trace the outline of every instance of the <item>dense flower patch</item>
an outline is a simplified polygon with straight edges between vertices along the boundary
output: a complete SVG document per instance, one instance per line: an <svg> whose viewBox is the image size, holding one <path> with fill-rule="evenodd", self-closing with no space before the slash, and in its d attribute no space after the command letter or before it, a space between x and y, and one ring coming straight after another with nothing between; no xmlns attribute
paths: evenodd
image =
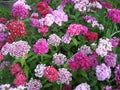
<svg viewBox="0 0 120 90"><path fill-rule="evenodd" d="M5 18L0 18L0 90L120 90L120 34L119 36L120 30L119 24L120 22L120 10L116 8L109 3L102 0L59 0L61 1L55 0L40 0L39 2L29 5L28 5L26 0L17 0L13 5L11 12L11 17L10 21Z"/></svg>

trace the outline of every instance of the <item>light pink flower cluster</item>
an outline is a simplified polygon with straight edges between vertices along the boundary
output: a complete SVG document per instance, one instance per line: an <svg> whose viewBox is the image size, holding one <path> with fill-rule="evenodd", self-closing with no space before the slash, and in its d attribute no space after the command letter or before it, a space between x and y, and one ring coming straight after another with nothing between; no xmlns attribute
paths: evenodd
<svg viewBox="0 0 120 90"><path fill-rule="evenodd" d="M97 20L96 19L96 18L95 18L87 15L82 17L86 22L91 24L93 28L94 27L97 26L100 30L104 30L104 26L101 24L99 24Z"/></svg>
<svg viewBox="0 0 120 90"><path fill-rule="evenodd" d="M2 32L6 31L7 28L6 25L5 25L1 23L0 24L0 32Z"/></svg>
<svg viewBox="0 0 120 90"><path fill-rule="evenodd" d="M114 23L120 23L120 10L116 9L110 9L109 11L108 9L107 17L111 19Z"/></svg>
<svg viewBox="0 0 120 90"><path fill-rule="evenodd" d="M89 11L94 12L94 9L92 8L102 9L102 5L97 1L96 1L92 3L88 0L72 0L74 3L75 4L74 7L76 9L83 13L86 12L91 12Z"/></svg>
<svg viewBox="0 0 120 90"><path fill-rule="evenodd" d="M61 42L61 38L57 35L56 34L52 34L49 36L48 43L54 46L59 46L60 42Z"/></svg>
<svg viewBox="0 0 120 90"><path fill-rule="evenodd" d="M81 34L85 35L88 31L88 28L87 27L80 24L70 24L68 28L66 33L70 36L72 37L73 36L77 36Z"/></svg>
<svg viewBox="0 0 120 90"><path fill-rule="evenodd" d="M76 87L74 90L90 90L90 85L89 85L86 83L82 83L77 86Z"/></svg>
<svg viewBox="0 0 120 90"><path fill-rule="evenodd" d="M66 44L69 44L72 39L72 37L67 34L66 33L63 37L62 35L61 42L62 42Z"/></svg>
<svg viewBox="0 0 120 90"><path fill-rule="evenodd" d="M91 54L92 52L89 46L85 45L84 45L79 48L78 49L79 52L86 54Z"/></svg>
<svg viewBox="0 0 120 90"><path fill-rule="evenodd" d="M58 78L57 83L60 84L68 84L69 86L69 84L72 79L72 75L68 70L64 68L60 68L58 74Z"/></svg>
<svg viewBox="0 0 120 90"><path fill-rule="evenodd" d="M17 17L18 17L22 19L27 18L29 15L28 9L31 9L30 6L29 6L25 4L25 0L19 0L13 4L12 11L12 16L16 18Z"/></svg>
<svg viewBox="0 0 120 90"><path fill-rule="evenodd" d="M58 73L56 69L54 67L48 66L47 66L44 71L44 77L48 79L50 81L48 82L53 82L57 81L58 77Z"/></svg>
<svg viewBox="0 0 120 90"><path fill-rule="evenodd" d="M52 13L54 17L55 21L54 21L57 25L62 26L62 22L67 22L68 20L68 16L67 15L63 10L63 8L62 9L60 8L59 7L61 7L63 6L58 6L58 7L58 8L58 9L53 11Z"/></svg>
<svg viewBox="0 0 120 90"><path fill-rule="evenodd" d="M45 39L39 39L34 45L33 47L33 51L38 55L40 55L48 53L49 46L48 45L48 44Z"/></svg>
<svg viewBox="0 0 120 90"><path fill-rule="evenodd" d="M102 57L106 56L108 52L108 51L112 51L112 45L109 39L107 38L108 39L103 39L101 38L99 42L98 48L96 49L96 53Z"/></svg>
<svg viewBox="0 0 120 90"><path fill-rule="evenodd" d="M100 81L104 81L105 79L109 79L111 76L111 71L110 67L106 66L103 62L103 64L97 66L96 69L96 75L98 80Z"/></svg>
<svg viewBox="0 0 120 90"><path fill-rule="evenodd" d="M68 21L68 17L66 13L63 11L63 7L61 6L57 6L59 7L55 10L51 12L53 13L49 14L48 14L43 18L39 19L39 21L41 25L50 26L55 23L56 24L60 26L62 26L62 22L67 22Z"/></svg>
<svg viewBox="0 0 120 90"><path fill-rule="evenodd" d="M53 56L53 63L59 66L60 65L64 64L64 63L67 59L65 55L60 53L59 54L55 53Z"/></svg>
<svg viewBox="0 0 120 90"><path fill-rule="evenodd" d="M44 75L44 71L46 67L45 68L45 64L38 64L35 69L34 72L35 70L35 76L40 78L41 77Z"/></svg>
<svg viewBox="0 0 120 90"><path fill-rule="evenodd" d="M21 41L14 42L11 44L6 43L2 48L1 52L2 52L3 55L7 55L9 52L11 56L15 56L17 58L21 57L25 57L25 56L30 50L30 45L29 47L28 42L20 40Z"/></svg>

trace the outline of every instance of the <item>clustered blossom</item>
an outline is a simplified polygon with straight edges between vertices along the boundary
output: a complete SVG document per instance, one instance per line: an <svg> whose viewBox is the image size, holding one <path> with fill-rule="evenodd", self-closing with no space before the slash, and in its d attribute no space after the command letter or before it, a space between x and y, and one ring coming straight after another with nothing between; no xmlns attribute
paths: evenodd
<svg viewBox="0 0 120 90"><path fill-rule="evenodd" d="M38 55L40 55L48 53L49 46L48 45L48 44L45 39L39 39L34 45L33 47L33 51Z"/></svg>
<svg viewBox="0 0 120 90"><path fill-rule="evenodd" d="M103 90L112 90L112 87L107 85L107 86L104 87Z"/></svg>
<svg viewBox="0 0 120 90"><path fill-rule="evenodd" d="M0 42L4 42L6 40L7 36L7 34L3 32L1 32L0 35Z"/></svg>
<svg viewBox="0 0 120 90"><path fill-rule="evenodd" d="M45 68L45 64L38 64L35 69L34 72L35 70L35 76L38 77L42 77L44 75L44 71L46 67Z"/></svg>
<svg viewBox="0 0 120 90"><path fill-rule="evenodd" d="M93 27L97 26L100 30L104 30L104 26L101 24L99 24L97 20L96 19L96 18L95 18L87 15L82 17L83 19L84 20L88 23L90 23L92 26Z"/></svg>
<svg viewBox="0 0 120 90"><path fill-rule="evenodd" d="M102 1L101 3L103 8L105 8L112 9L112 5L110 3Z"/></svg>
<svg viewBox="0 0 120 90"><path fill-rule="evenodd" d="M0 63L4 58L4 57L2 53L0 51Z"/></svg>
<svg viewBox="0 0 120 90"><path fill-rule="evenodd" d="M98 9L102 9L102 5L97 1L91 3L89 0L71 0L73 1L75 5L74 4L74 8L78 10L82 13L87 12L95 12L95 10L93 10L97 8Z"/></svg>
<svg viewBox="0 0 120 90"><path fill-rule="evenodd" d="M61 41L62 42L66 44L69 44L72 39L71 36L68 35L68 34L64 34L66 35L62 36Z"/></svg>
<svg viewBox="0 0 120 90"><path fill-rule="evenodd" d="M43 34L42 35L42 36L46 36L47 31L48 33L48 28L49 27L40 25L38 28L38 32Z"/></svg>
<svg viewBox="0 0 120 90"><path fill-rule="evenodd" d="M82 70L88 70L90 67L90 61L86 54L80 52L76 53L68 62L68 66L71 67L69 68L73 70L73 71L77 69L82 68Z"/></svg>
<svg viewBox="0 0 120 90"><path fill-rule="evenodd" d="M15 78L13 82L16 87L21 86L19 85L26 86L26 81L27 79L24 73L17 73Z"/></svg>
<svg viewBox="0 0 120 90"><path fill-rule="evenodd" d="M114 67L116 66L117 56L116 54L112 53L108 53L104 58L104 60L107 65L107 66L115 68Z"/></svg>
<svg viewBox="0 0 120 90"><path fill-rule="evenodd" d="M21 41L14 42L11 44L6 43L2 48L1 51L3 55L7 55L9 52L11 56L15 56L17 58L21 57L25 57L25 55L29 52L30 48L30 45L29 47L28 42L20 40Z"/></svg>
<svg viewBox="0 0 120 90"><path fill-rule="evenodd" d="M95 55L91 55L90 57L89 55L89 59L91 63L91 67L93 68L97 68L96 67L98 64L98 60L96 56Z"/></svg>
<svg viewBox="0 0 120 90"><path fill-rule="evenodd" d="M97 66L96 69L96 75L98 80L100 81L104 81L106 79L110 79L111 74L111 70L110 67L106 66L103 62L103 64Z"/></svg>
<svg viewBox="0 0 120 90"><path fill-rule="evenodd" d="M88 42L93 42L98 39L98 34L96 32L92 32L88 31L84 36L85 40L90 41Z"/></svg>
<svg viewBox="0 0 120 90"><path fill-rule="evenodd" d="M86 54L91 54L92 52L89 46L85 45L81 46L78 50L80 52Z"/></svg>
<svg viewBox="0 0 120 90"><path fill-rule="evenodd" d="M72 79L72 75L68 70L64 68L60 68L58 74L58 78L57 83L60 84L69 84Z"/></svg>
<svg viewBox="0 0 120 90"><path fill-rule="evenodd" d="M64 63L67 59L65 55L61 53L57 54L56 52L53 56L53 63L59 66L60 65L64 64Z"/></svg>
<svg viewBox="0 0 120 90"><path fill-rule="evenodd" d="M48 43L54 46L59 46L60 42L61 42L61 38L57 35L56 34L52 34L49 36Z"/></svg>
<svg viewBox="0 0 120 90"><path fill-rule="evenodd" d="M107 38L108 39L103 39L101 38L99 42L98 48L96 49L96 53L102 57L106 56L108 52L108 51L112 51L112 45L109 39Z"/></svg>
<svg viewBox="0 0 120 90"><path fill-rule="evenodd" d="M120 10L113 8L115 9L112 9L108 10L107 17L111 19L114 23L120 23Z"/></svg>
<svg viewBox="0 0 120 90"><path fill-rule="evenodd" d="M52 12L52 10L50 6L48 6L48 4L44 2L38 2L36 6L37 9L41 16L41 17L45 17L47 14L51 14Z"/></svg>
<svg viewBox="0 0 120 90"><path fill-rule="evenodd" d="M112 48L116 48L118 45L118 41L120 40L116 37L114 37L110 39L111 45L112 43Z"/></svg>
<svg viewBox="0 0 120 90"><path fill-rule="evenodd" d="M8 44L8 43L4 45L6 46L3 46L1 51L4 52L1 54L5 55L9 53L10 53L11 56L15 56L17 58L21 57L25 57L25 55L29 52L30 48L30 45L29 47L28 42L20 40L21 41L13 42L12 44Z"/></svg>
<svg viewBox="0 0 120 90"><path fill-rule="evenodd" d="M86 83L82 83L77 86L76 87L74 90L90 90L90 85L89 85Z"/></svg>
<svg viewBox="0 0 120 90"><path fill-rule="evenodd" d="M30 25L33 27L38 27L39 25L38 13L32 13L31 16Z"/></svg>
<svg viewBox="0 0 120 90"><path fill-rule="evenodd" d="M23 18L28 18L29 14L28 10L31 10L30 6L26 5L25 2L26 1L21 0L19 0L13 4L12 11L12 16L15 18L20 17L18 18L25 19Z"/></svg>
<svg viewBox="0 0 120 90"><path fill-rule="evenodd" d="M7 22L6 26L8 30L8 31L11 35L16 37L19 36L25 36L26 34L26 29L24 24L23 21L17 20L11 20Z"/></svg>
<svg viewBox="0 0 120 90"><path fill-rule="evenodd" d="M13 64L10 68L10 72L12 75L16 75L17 73L22 72L22 70L19 64Z"/></svg>
<svg viewBox="0 0 120 90"><path fill-rule="evenodd" d="M58 77L58 73L56 69L54 67L48 66L47 66L44 71L44 77L48 79L50 81L48 82L53 82L57 81Z"/></svg>
<svg viewBox="0 0 120 90"><path fill-rule="evenodd" d="M120 83L120 66L119 64L116 68L114 74L115 72L115 75L116 85L119 85Z"/></svg>
<svg viewBox="0 0 120 90"><path fill-rule="evenodd" d="M6 18L2 18L4 17L0 18L0 23L4 23L6 20Z"/></svg>
<svg viewBox="0 0 120 90"><path fill-rule="evenodd" d="M26 87L21 85L17 87L14 87L9 84L4 84L0 85L0 90L25 90L26 88Z"/></svg>
<svg viewBox="0 0 120 90"><path fill-rule="evenodd" d="M1 62L0 66L0 70L6 69L5 68L10 66L10 62L8 61L5 61Z"/></svg>
<svg viewBox="0 0 120 90"><path fill-rule="evenodd" d="M60 11L58 7L58 10L54 10L52 13L54 17L55 21L54 21L57 25L62 26L62 22L67 22L68 21L68 17L66 13L62 10L60 8Z"/></svg>
<svg viewBox="0 0 120 90"><path fill-rule="evenodd" d="M7 28L5 24L0 23L0 32L2 32L6 31Z"/></svg>
<svg viewBox="0 0 120 90"><path fill-rule="evenodd" d="M87 27L80 24L70 24L67 30L67 34L72 37L73 36L77 36L81 34L85 35L88 31L88 28Z"/></svg>
<svg viewBox="0 0 120 90"><path fill-rule="evenodd" d="M40 81L32 78L31 79L27 84L27 90L40 90L42 87L42 85Z"/></svg>

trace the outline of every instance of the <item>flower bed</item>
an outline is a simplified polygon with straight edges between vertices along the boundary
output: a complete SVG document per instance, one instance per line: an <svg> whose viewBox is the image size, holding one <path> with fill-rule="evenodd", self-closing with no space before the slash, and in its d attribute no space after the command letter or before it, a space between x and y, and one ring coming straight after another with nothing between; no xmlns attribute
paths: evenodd
<svg viewBox="0 0 120 90"><path fill-rule="evenodd" d="M120 90L120 33L119 29L120 29L119 25L120 21L120 10L114 7L110 2L106 2L102 0L58 0L60 1L52 0L46 0L35 2L29 6L25 0L18 0L13 4L11 12L11 17L10 21L5 18L0 18L0 90L61 90Z"/></svg>

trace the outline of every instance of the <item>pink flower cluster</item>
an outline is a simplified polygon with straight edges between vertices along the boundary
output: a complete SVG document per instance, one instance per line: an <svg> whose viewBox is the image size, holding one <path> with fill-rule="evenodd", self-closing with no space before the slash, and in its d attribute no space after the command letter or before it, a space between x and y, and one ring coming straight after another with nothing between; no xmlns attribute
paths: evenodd
<svg viewBox="0 0 120 90"><path fill-rule="evenodd" d="M53 82L57 81L58 77L58 73L56 69L50 66L47 66L44 71L44 77L48 79L50 81L48 82Z"/></svg>
<svg viewBox="0 0 120 90"><path fill-rule="evenodd" d="M96 75L98 80L103 81L106 79L110 79L111 75L111 71L110 67L106 66L103 62L103 64L97 66L96 69Z"/></svg>
<svg viewBox="0 0 120 90"><path fill-rule="evenodd" d="M109 11L108 9L107 17L111 19L114 23L120 23L120 10L116 9L110 9Z"/></svg>
<svg viewBox="0 0 120 90"><path fill-rule="evenodd" d="M0 63L4 58L4 57L2 53L0 51Z"/></svg>
<svg viewBox="0 0 120 90"><path fill-rule="evenodd" d="M49 46L48 45L48 44L45 39L39 39L34 45L33 47L33 51L38 55L40 55L48 53Z"/></svg>
<svg viewBox="0 0 120 90"><path fill-rule="evenodd" d="M18 73L17 75L16 73L16 78L14 80L14 82L13 82L16 87L21 86L19 85L26 86L26 81L27 79L24 73Z"/></svg>
<svg viewBox="0 0 120 90"><path fill-rule="evenodd" d="M29 15L28 9L30 9L30 6L26 5L25 2L26 1L20 0L19 0L13 4L12 11L12 16L15 18L19 17L19 18L23 19L28 17Z"/></svg>
<svg viewBox="0 0 120 90"><path fill-rule="evenodd" d="M100 30L104 30L104 26L101 24L99 24L97 20L96 19L96 18L95 18L87 15L82 17L83 19L84 20L86 21L84 22L90 23L92 26L93 27L97 26Z"/></svg>
<svg viewBox="0 0 120 90"><path fill-rule="evenodd" d="M104 60L107 65L107 66L115 68L114 67L116 66L117 56L116 54L112 53L109 52L105 57Z"/></svg>
<svg viewBox="0 0 120 90"><path fill-rule="evenodd" d="M21 85L24 86L26 85L26 77L24 73L19 64L13 64L10 69L10 72L11 74L16 76L13 83L15 83L13 84L17 87Z"/></svg>
<svg viewBox="0 0 120 90"><path fill-rule="evenodd" d="M68 61L68 65L70 68L71 69L74 71L75 70L79 68L82 68L82 70L88 70L90 68L90 64L91 64L89 59L87 55L83 53L79 52L77 53Z"/></svg>
<svg viewBox="0 0 120 90"><path fill-rule="evenodd" d="M88 31L88 28L87 27L80 24L70 24L68 28L66 33L70 36L72 37L73 36L77 36L81 34L85 35Z"/></svg>
<svg viewBox="0 0 120 90"><path fill-rule="evenodd" d="M10 68L10 73L13 75L15 75L20 72L23 72L19 64L13 64Z"/></svg>

